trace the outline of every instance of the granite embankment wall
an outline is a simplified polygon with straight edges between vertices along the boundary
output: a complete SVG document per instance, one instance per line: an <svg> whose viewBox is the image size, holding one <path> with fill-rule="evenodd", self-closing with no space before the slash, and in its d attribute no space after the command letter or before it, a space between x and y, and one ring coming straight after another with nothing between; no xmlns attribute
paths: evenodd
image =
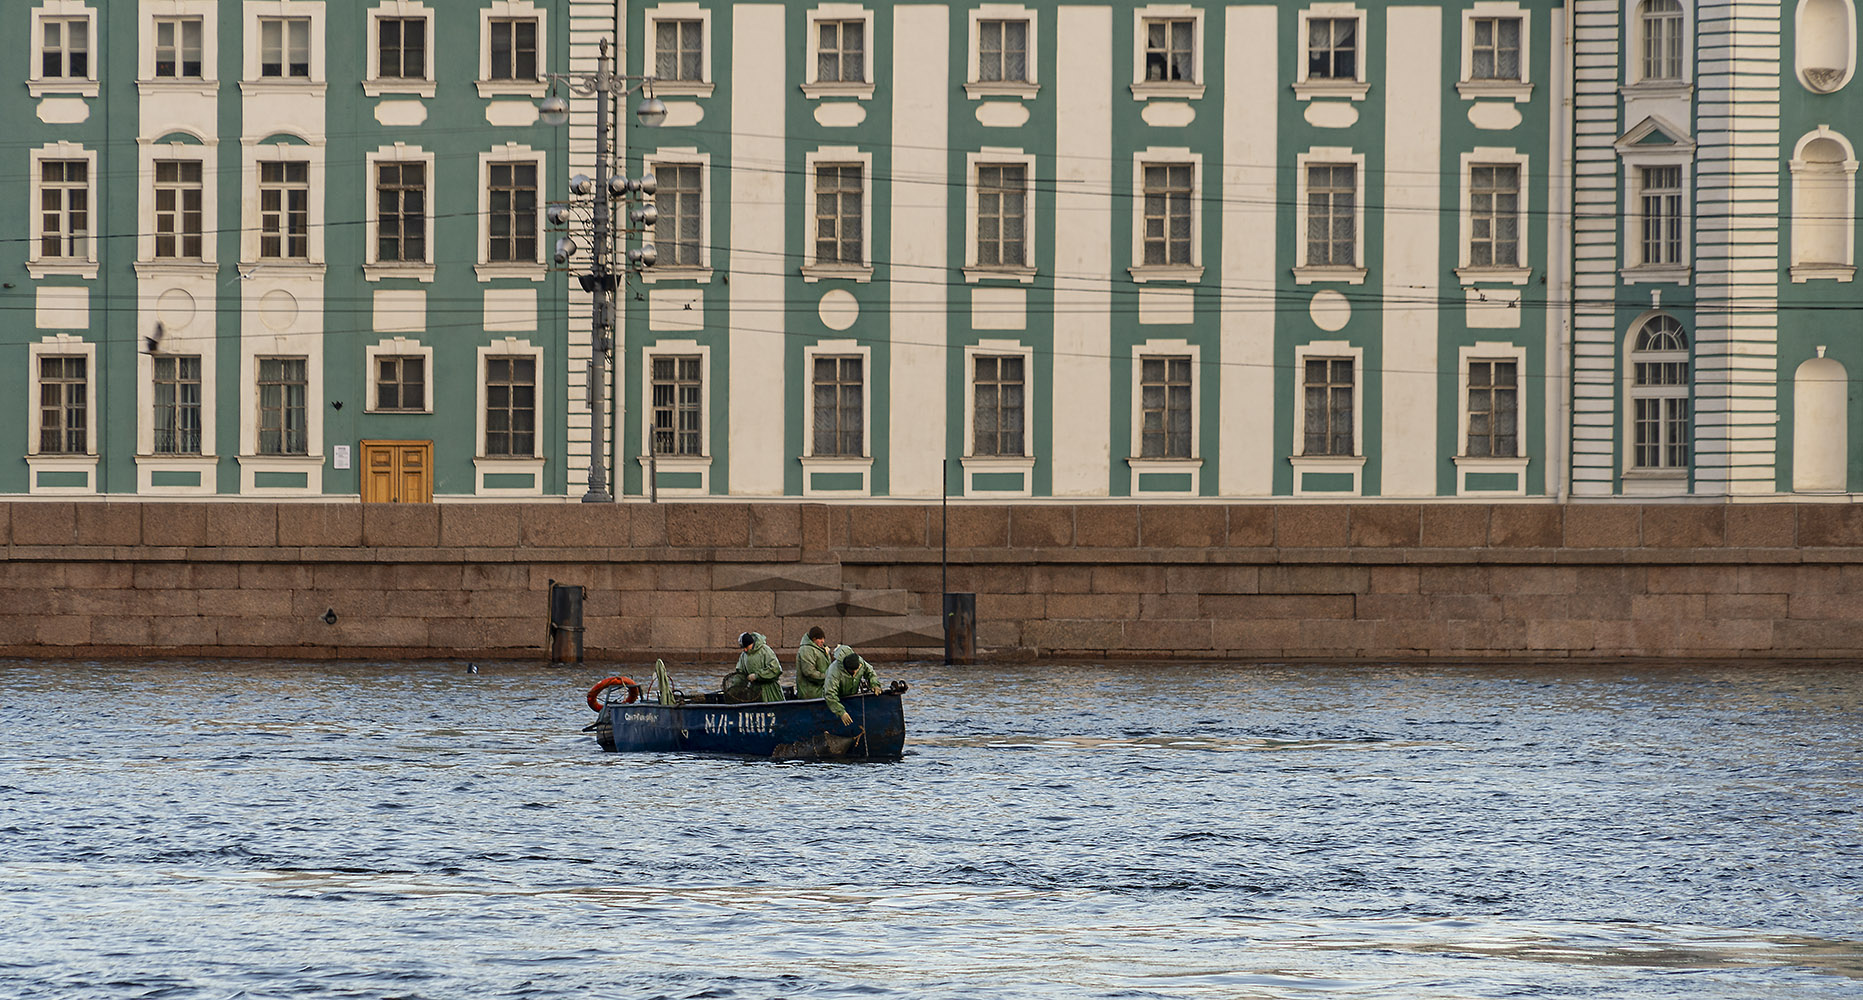
<svg viewBox="0 0 1863 1000"><path fill-rule="evenodd" d="M651 505L70 502L0 502L0 654L36 656L544 657L549 580L584 585L587 655L596 661L658 655L689 663L727 663L737 632L760 629L788 651L812 623L875 654L893 657L940 648L940 590L976 593L980 657L1335 658L1863 657L1863 505L1833 504L1038 504L949 506L948 585L940 565L943 516L939 505L695 502Z"/></svg>

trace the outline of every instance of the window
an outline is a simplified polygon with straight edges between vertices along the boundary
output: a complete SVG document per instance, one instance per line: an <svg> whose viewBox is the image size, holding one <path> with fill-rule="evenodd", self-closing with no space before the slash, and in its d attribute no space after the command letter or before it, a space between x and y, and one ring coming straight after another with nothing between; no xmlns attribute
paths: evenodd
<svg viewBox="0 0 1863 1000"><path fill-rule="evenodd" d="M260 258L307 259L309 251L309 210L308 163L303 161L268 161L259 163L260 237Z"/></svg>
<svg viewBox="0 0 1863 1000"><path fill-rule="evenodd" d="M1467 432L1464 454L1469 457L1513 458L1518 455L1518 362L1511 360L1474 360L1468 364Z"/></svg>
<svg viewBox="0 0 1863 1000"><path fill-rule="evenodd" d="M1516 17L1476 17L1471 22L1471 79L1486 81L1518 81L1522 79L1521 54L1521 19Z"/></svg>
<svg viewBox="0 0 1863 1000"><path fill-rule="evenodd" d="M1314 17L1307 20L1306 80L1321 80L1356 81L1358 77L1358 19L1354 17Z"/></svg>
<svg viewBox="0 0 1863 1000"><path fill-rule="evenodd" d="M44 79L87 80L91 78L90 61L90 19L83 17L46 17L39 21L42 37L40 53L40 77Z"/></svg>
<svg viewBox="0 0 1863 1000"><path fill-rule="evenodd" d="M865 262L863 250L864 222L864 180L862 164L833 163L816 165L815 234L815 263L861 265Z"/></svg>
<svg viewBox="0 0 1863 1000"><path fill-rule="evenodd" d="M41 258L65 258L88 259L89 252L89 162L80 160L41 160L40 165L40 209L41 215L40 254Z"/></svg>
<svg viewBox="0 0 1863 1000"><path fill-rule="evenodd" d="M1145 81L1150 82L1195 82L1195 20L1188 18L1154 18L1144 21L1144 37Z"/></svg>
<svg viewBox="0 0 1863 1000"><path fill-rule="evenodd" d="M1020 356L978 355L974 360L972 454L978 456L1024 456L1025 359Z"/></svg>
<svg viewBox="0 0 1863 1000"><path fill-rule="evenodd" d="M978 25L978 61L977 80L981 82L1028 82L1029 24L1028 20L979 20Z"/></svg>
<svg viewBox="0 0 1863 1000"><path fill-rule="evenodd" d="M1515 268L1520 266L1520 167L1509 164L1477 164L1470 167L1470 227L1469 266L1479 268Z"/></svg>
<svg viewBox="0 0 1863 1000"><path fill-rule="evenodd" d="M536 388L536 359L528 356L491 356L486 359L485 455L501 457L533 457L535 446Z"/></svg>
<svg viewBox="0 0 1863 1000"><path fill-rule="evenodd" d="M822 20L815 22L818 44L816 56L816 83L866 83L865 60L865 34L866 24L864 20L849 19L845 20Z"/></svg>
<svg viewBox="0 0 1863 1000"><path fill-rule="evenodd" d="M305 455L308 451L307 363L305 358L258 357L258 452L262 455Z"/></svg>
<svg viewBox="0 0 1863 1000"><path fill-rule="evenodd" d="M88 358L80 356L40 355L39 363L40 436L38 454L82 455L88 453Z"/></svg>
<svg viewBox="0 0 1863 1000"><path fill-rule="evenodd" d="M1641 263L1647 265L1683 265L1682 167L1678 166L1640 167L1639 201Z"/></svg>
<svg viewBox="0 0 1863 1000"><path fill-rule="evenodd" d="M1147 356L1140 359L1141 458L1192 458L1192 359L1187 356Z"/></svg>
<svg viewBox="0 0 1863 1000"><path fill-rule="evenodd" d="M701 82L703 78L703 22L699 20L683 20L659 20L655 22L655 75L661 79L682 82Z"/></svg>
<svg viewBox="0 0 1863 1000"><path fill-rule="evenodd" d="M426 263L426 221L425 203L426 165L421 162L381 162L376 164L377 224L377 261L387 263Z"/></svg>
<svg viewBox="0 0 1863 1000"><path fill-rule="evenodd" d="M658 186L654 199L659 215L654 231L654 240L660 266L697 268L703 265L702 190L701 168L700 164L659 162L652 167Z"/></svg>
<svg viewBox="0 0 1863 1000"><path fill-rule="evenodd" d="M158 355L153 358L153 452L165 455L199 455L202 451L202 414L201 357L197 355L181 356Z"/></svg>
<svg viewBox="0 0 1863 1000"><path fill-rule="evenodd" d="M977 167L976 265L980 267L1022 267L1028 263L1026 248L1026 222L1027 168L1020 164L982 164Z"/></svg>
<svg viewBox="0 0 1863 1000"><path fill-rule="evenodd" d="M538 168L535 162L489 163L489 238L487 259L492 262L536 262L538 241L537 184Z"/></svg>
<svg viewBox="0 0 1863 1000"><path fill-rule="evenodd" d="M489 23L489 38L490 50L489 79L499 81L533 81L538 79L538 21L531 18L494 18Z"/></svg>
<svg viewBox="0 0 1863 1000"><path fill-rule="evenodd" d="M1350 358L1326 358L1308 357L1303 365L1304 427L1303 455L1351 456L1355 454L1354 430L1355 360Z"/></svg>
<svg viewBox="0 0 1863 1000"><path fill-rule="evenodd" d="M425 17L384 17L377 20L377 77L385 79L426 79L426 36L427 22Z"/></svg>
<svg viewBox="0 0 1863 1000"><path fill-rule="evenodd" d="M1187 163L1147 163L1142 166L1143 183L1142 264L1150 266L1189 266L1193 264L1192 241L1192 199L1194 192L1194 166Z"/></svg>
<svg viewBox="0 0 1863 1000"><path fill-rule="evenodd" d="M1357 164L1319 163L1306 165L1307 195L1306 265L1310 267L1357 267Z"/></svg>
<svg viewBox="0 0 1863 1000"><path fill-rule="evenodd" d="M704 454L702 411L702 358L695 355L674 356L656 356L651 359L651 411L652 426L651 447L655 455L700 456Z"/></svg>
<svg viewBox="0 0 1863 1000"><path fill-rule="evenodd" d="M285 17L262 17L258 19L260 42L260 77L265 78L287 79L291 78L306 79L310 77L310 46L311 24L309 18Z"/></svg>
<svg viewBox="0 0 1863 1000"><path fill-rule="evenodd" d="M1680 323L1667 315L1658 315L1645 322L1634 336L1630 355L1631 451L1631 469L1662 472L1684 470L1690 463L1690 363L1687 336Z"/></svg>
<svg viewBox="0 0 1863 1000"><path fill-rule="evenodd" d="M374 357L376 394L374 411L424 412L426 408L426 359L421 356L390 356L378 355Z"/></svg>
<svg viewBox="0 0 1863 1000"><path fill-rule="evenodd" d="M863 431L864 381L862 357L816 356L813 360L813 456L861 457L864 453Z"/></svg>
<svg viewBox="0 0 1863 1000"><path fill-rule="evenodd" d="M156 160L155 165L155 257L162 258L197 259L202 258L202 208L203 204L202 163L198 160Z"/></svg>
<svg viewBox="0 0 1863 1000"><path fill-rule="evenodd" d="M198 79L202 77L203 23L200 18L175 18L163 17L154 20L154 77L159 78L179 78Z"/></svg>
<svg viewBox="0 0 1863 1000"><path fill-rule="evenodd" d="M1680 0L1644 0L1639 9L1639 21L1642 37L1640 69L1642 80L1652 82L1676 82L1683 79L1684 33L1685 28L1684 13Z"/></svg>

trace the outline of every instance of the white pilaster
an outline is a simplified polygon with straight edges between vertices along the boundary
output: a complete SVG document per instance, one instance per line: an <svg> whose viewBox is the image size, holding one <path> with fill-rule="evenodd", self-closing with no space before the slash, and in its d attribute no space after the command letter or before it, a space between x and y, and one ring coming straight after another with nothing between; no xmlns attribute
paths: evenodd
<svg viewBox="0 0 1863 1000"><path fill-rule="evenodd" d="M941 495L947 404L946 379L948 239L948 137L949 9L941 5L900 5L894 12L893 146L890 269L901 280L892 284L890 400L889 495L932 498Z"/></svg>
<svg viewBox="0 0 1863 1000"><path fill-rule="evenodd" d="M786 173L778 166L786 163L785 102L787 96L785 10L781 4L736 4L731 7L734 57L732 67L733 162L753 167L733 172L729 245L732 249L730 325L732 331L726 387L736 387L729 416L729 490L735 496L778 496L783 493L786 452L784 421L794 407L784 380L785 271L771 262L786 260ZM714 385L708 400L719 399Z"/></svg>
<svg viewBox="0 0 1863 1000"><path fill-rule="evenodd" d="M1112 93L1106 76L1113 64L1111 7L1063 6L1057 13L1056 51L1066 54L1058 62L1055 91L1056 120L1055 283L1053 319L1052 492L1054 496L1105 496L1110 478L1110 354L1111 211L1131 211L1123 199L1107 199L1112 189Z"/></svg>
<svg viewBox="0 0 1863 1000"><path fill-rule="evenodd" d="M1437 494L1438 366L1439 308L1434 304L1441 281L1439 250L1442 227L1455 224L1454 213L1442 215L1442 48L1442 9L1433 7L1393 7L1388 11L1384 188L1384 280L1387 293L1412 298L1410 290L1424 290L1401 307L1383 310L1382 432L1379 447L1382 496L1433 496Z"/></svg>
<svg viewBox="0 0 1863 1000"><path fill-rule="evenodd" d="M1264 496L1272 492L1276 444L1273 435L1251 429L1273 426L1276 266L1274 233L1278 231L1276 206L1279 202L1277 113L1283 97L1279 77L1277 7L1267 4L1229 7L1224 28L1225 59L1224 128L1220 199L1222 215L1220 353L1217 388L1220 431L1218 492L1225 496Z"/></svg>

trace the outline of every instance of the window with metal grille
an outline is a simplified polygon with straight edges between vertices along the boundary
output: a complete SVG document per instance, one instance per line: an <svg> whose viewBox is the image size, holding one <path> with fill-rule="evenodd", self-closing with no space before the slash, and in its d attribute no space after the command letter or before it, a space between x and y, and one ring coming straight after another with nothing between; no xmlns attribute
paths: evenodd
<svg viewBox="0 0 1863 1000"><path fill-rule="evenodd" d="M1640 244L1643 264L1683 264L1683 195L1682 166L1640 167Z"/></svg>
<svg viewBox="0 0 1863 1000"><path fill-rule="evenodd" d="M154 19L154 74L156 78L182 78L197 79L202 77L202 46L203 24L200 18L164 18Z"/></svg>
<svg viewBox="0 0 1863 1000"><path fill-rule="evenodd" d="M1172 164L1145 164L1142 169L1143 181L1143 263L1147 265L1190 265L1192 261L1191 233L1192 227L1193 168L1190 163Z"/></svg>
<svg viewBox="0 0 1863 1000"><path fill-rule="evenodd" d="M203 203L202 162L197 160L156 160L154 164L155 256L159 258L182 258L197 259L202 256L202 207Z"/></svg>
<svg viewBox="0 0 1863 1000"><path fill-rule="evenodd" d="M1647 470L1678 470L1687 468L1691 460L1690 358L1687 334L1678 321L1664 314L1649 319L1634 337L1630 358L1632 421L1632 468Z"/></svg>
<svg viewBox="0 0 1863 1000"><path fill-rule="evenodd" d="M1355 361L1350 358L1308 358L1304 366L1304 432L1303 455L1351 456L1355 454L1354 429Z"/></svg>
<svg viewBox="0 0 1863 1000"><path fill-rule="evenodd" d="M1518 457L1517 423L1518 419L1518 363L1511 360L1480 360L1470 362L1468 371L1467 434L1465 454L1470 457Z"/></svg>
<svg viewBox="0 0 1863 1000"><path fill-rule="evenodd" d="M426 407L425 357L420 356L376 356L376 411L424 411Z"/></svg>
<svg viewBox="0 0 1863 1000"><path fill-rule="evenodd" d="M42 454L84 454L88 452L88 358L81 356L47 355L39 358L40 438L38 452Z"/></svg>
<svg viewBox="0 0 1863 1000"><path fill-rule="evenodd" d="M259 194L260 202L260 258L304 259L308 257L308 163L301 161L260 162Z"/></svg>
<svg viewBox="0 0 1863 1000"><path fill-rule="evenodd" d="M1521 79L1521 19L1512 17L1476 18L1471 21L1472 36L1471 80L1517 81Z"/></svg>
<svg viewBox="0 0 1863 1000"><path fill-rule="evenodd" d="M975 358L973 389L973 456L1024 456L1025 359L1019 355L999 356L980 355Z"/></svg>
<svg viewBox="0 0 1863 1000"><path fill-rule="evenodd" d="M88 18L48 18L41 19L42 41L40 50L42 79L89 79L89 43L90 27Z"/></svg>
<svg viewBox="0 0 1863 1000"><path fill-rule="evenodd" d="M979 39L979 55L978 80L985 82L1026 82L1028 78L1028 22L1024 20L1009 20L987 19L978 21Z"/></svg>
<svg viewBox="0 0 1863 1000"><path fill-rule="evenodd" d="M1674 81L1682 79L1684 43L1684 13L1680 0L1645 0L1640 7L1639 19L1642 35L1642 79L1648 81Z"/></svg>
<svg viewBox="0 0 1863 1000"><path fill-rule="evenodd" d="M826 83L832 82L853 83L865 82L865 22L861 20L824 20L815 22L818 35L817 64L817 82Z"/></svg>
<svg viewBox="0 0 1863 1000"><path fill-rule="evenodd" d="M303 358L264 357L258 359L258 452L264 455L303 455L308 453L307 361Z"/></svg>
<svg viewBox="0 0 1863 1000"><path fill-rule="evenodd" d="M418 162L392 162L377 164L377 260L383 262L426 262L425 164Z"/></svg>
<svg viewBox="0 0 1863 1000"><path fill-rule="evenodd" d="M863 166L856 164L818 164L816 168L815 246L817 263L834 263L858 265L864 263L863 248L864 209L863 204Z"/></svg>
<svg viewBox="0 0 1863 1000"><path fill-rule="evenodd" d="M1307 23L1307 76L1309 80L1332 80L1353 81L1357 79L1357 18L1310 18Z"/></svg>
<svg viewBox="0 0 1863 1000"><path fill-rule="evenodd" d="M305 18L261 17L259 21L260 47L260 73L262 78L308 78L310 74L310 20Z"/></svg>
<svg viewBox="0 0 1863 1000"><path fill-rule="evenodd" d="M537 258L537 206L538 202L537 169L535 161L489 164L489 235L488 260L495 262L535 262Z"/></svg>
<svg viewBox="0 0 1863 1000"><path fill-rule="evenodd" d="M694 267L702 265L703 212L701 167L697 164L662 163L652 165L658 188L653 201L659 213L654 232L654 241L660 265Z"/></svg>
<svg viewBox="0 0 1863 1000"><path fill-rule="evenodd" d="M1027 187L1026 166L1019 164L984 164L977 167L977 265L983 267L1006 266L1022 266L1026 264L1026 199Z"/></svg>
<svg viewBox="0 0 1863 1000"><path fill-rule="evenodd" d="M1474 267L1519 267L1519 249L1520 171L1517 165L1477 165L1470 167L1470 265Z"/></svg>
<svg viewBox="0 0 1863 1000"><path fill-rule="evenodd" d="M1348 164L1309 164L1307 168L1307 265L1315 267L1355 267L1357 263L1356 203L1357 199L1357 165Z"/></svg>
<svg viewBox="0 0 1863 1000"><path fill-rule="evenodd" d="M813 361L813 454L817 456L861 457L864 453L863 427L864 375L862 357L818 357Z"/></svg>
<svg viewBox="0 0 1863 1000"><path fill-rule="evenodd" d="M1194 48L1195 38L1195 20L1187 18L1147 19L1144 23L1146 81L1151 82L1195 82Z"/></svg>
<svg viewBox="0 0 1863 1000"><path fill-rule="evenodd" d="M657 455L702 456L704 452L703 432L702 359L698 356L655 356L651 362L652 449Z"/></svg>
<svg viewBox="0 0 1863 1000"><path fill-rule="evenodd" d="M153 360L153 451L158 454L197 455L202 451L201 378L201 357L196 355L183 356L157 355Z"/></svg>
<svg viewBox="0 0 1863 1000"><path fill-rule="evenodd" d="M419 17L384 17L377 21L378 41L378 77L385 79L424 79L426 74L426 19Z"/></svg>
<svg viewBox="0 0 1863 1000"><path fill-rule="evenodd" d="M485 455L502 457L533 457L535 445L536 403L536 363L534 358L521 356L495 356L486 358L486 374Z"/></svg>
<svg viewBox="0 0 1863 1000"><path fill-rule="evenodd" d="M1141 458L1192 458L1192 377L1191 358L1187 356L1148 356L1140 358Z"/></svg>
<svg viewBox="0 0 1863 1000"><path fill-rule="evenodd" d="M40 187L39 192L41 216L40 256L46 258L87 258L89 249L88 161L80 160L46 160L40 162Z"/></svg>
<svg viewBox="0 0 1863 1000"><path fill-rule="evenodd" d="M703 62L703 22L698 20L657 20L655 24L655 52L656 74L661 80L684 82L702 82Z"/></svg>
<svg viewBox="0 0 1863 1000"><path fill-rule="evenodd" d="M492 80L515 81L532 81L538 79L537 53L538 47L538 22L533 18L494 18L489 21L490 46L489 73Z"/></svg>

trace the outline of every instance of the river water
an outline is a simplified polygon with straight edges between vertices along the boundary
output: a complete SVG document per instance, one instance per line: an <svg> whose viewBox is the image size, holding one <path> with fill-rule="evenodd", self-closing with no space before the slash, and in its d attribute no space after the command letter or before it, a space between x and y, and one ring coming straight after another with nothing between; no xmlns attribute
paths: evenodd
<svg viewBox="0 0 1863 1000"><path fill-rule="evenodd" d="M611 669L520 665L201 662L60 663L0 661L0 998L1153 998L1855 998L1863 996L1863 671L1850 666L1584 667L1130 665L882 668L882 678L909 681L907 758L893 764L780 763L600 752L582 692ZM694 689L724 667L674 671Z"/></svg>

